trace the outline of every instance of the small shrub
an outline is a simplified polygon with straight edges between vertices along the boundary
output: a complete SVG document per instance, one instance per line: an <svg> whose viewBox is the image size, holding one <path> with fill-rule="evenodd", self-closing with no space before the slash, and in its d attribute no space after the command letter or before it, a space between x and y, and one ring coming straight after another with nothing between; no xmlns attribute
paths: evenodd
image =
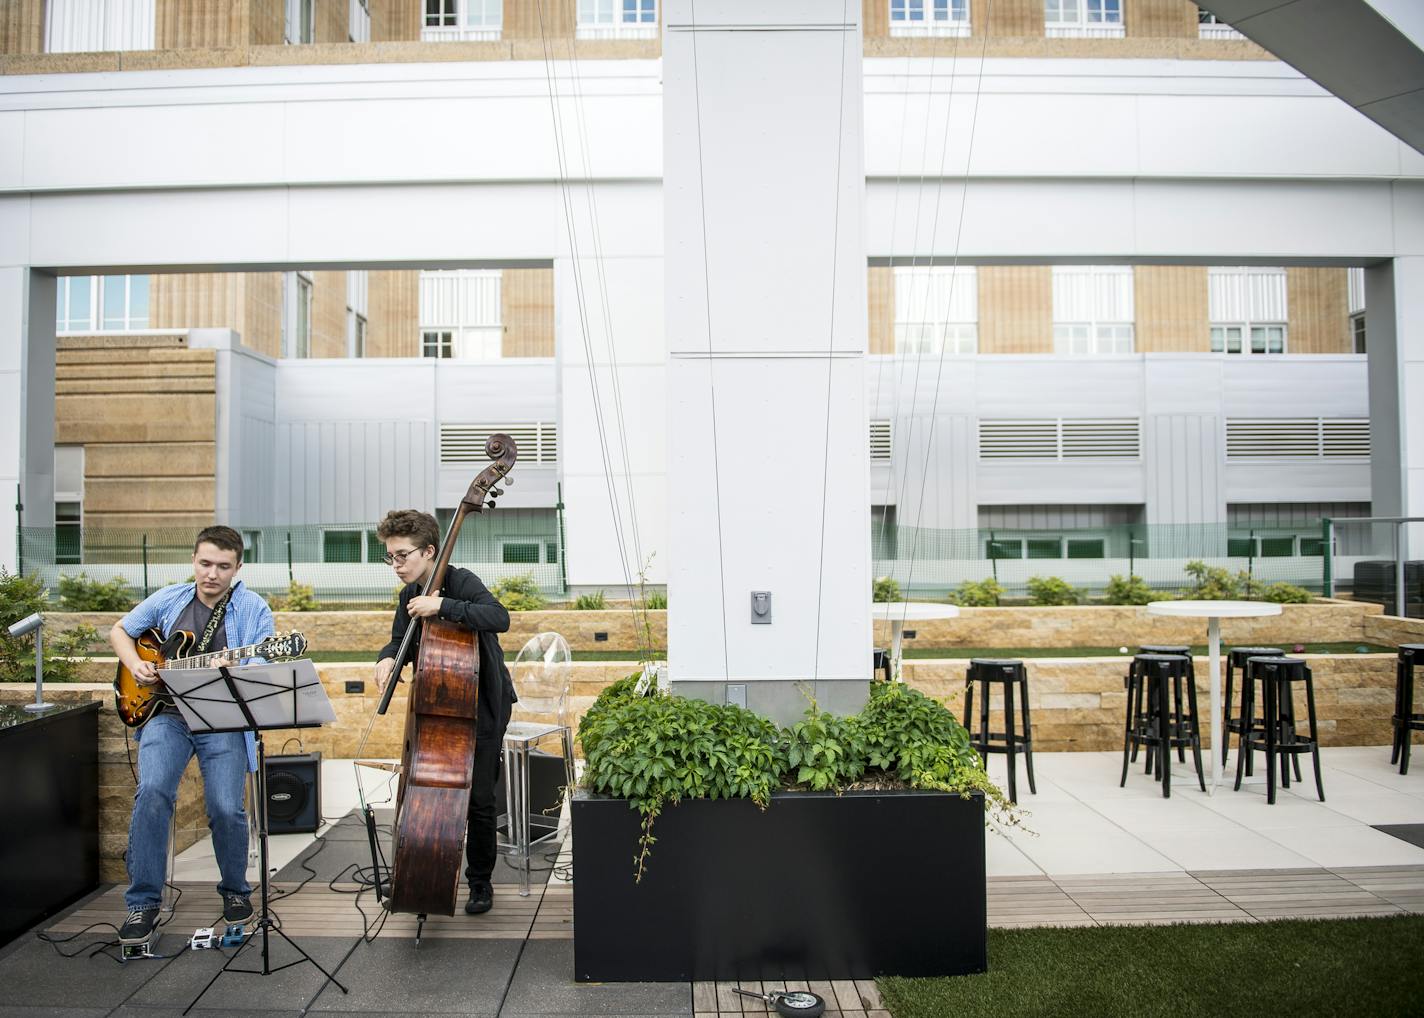
<svg viewBox="0 0 1424 1018"><path fill-rule="evenodd" d="M647 594L645 603L647 609L654 610L666 610L668 606L668 599L665 591L655 590Z"/></svg>
<svg viewBox="0 0 1424 1018"><path fill-rule="evenodd" d="M788 781L809 786L813 791L839 790L845 785L860 778L865 773L867 762L866 743L857 718L824 713L813 703L804 720L783 731L785 750L789 766Z"/></svg>
<svg viewBox="0 0 1424 1018"><path fill-rule="evenodd" d="M607 609L604 591L598 591L593 593L582 594L577 597L573 606L575 610L584 611L599 611Z"/></svg>
<svg viewBox="0 0 1424 1018"><path fill-rule="evenodd" d="M47 593L37 576L25 577L12 574L0 566L0 681L19 682L33 682L35 661L33 636L11 637L8 632L10 625L36 612L44 612L48 606ZM88 648L100 638L94 627L82 625L63 631L52 629L47 624L43 638L45 656L44 677L47 682L78 681L80 664L88 659Z"/></svg>
<svg viewBox="0 0 1424 1018"><path fill-rule="evenodd" d="M873 603L898 602L903 600L902 590L897 581L891 577L882 577L874 580L872 589Z"/></svg>
<svg viewBox="0 0 1424 1018"><path fill-rule="evenodd" d="M491 592L510 611L531 611L543 609L547 604L530 572L522 575L506 577L496 582Z"/></svg>
<svg viewBox="0 0 1424 1018"><path fill-rule="evenodd" d="M61 576L58 581L59 607L64 612L126 612L136 604L124 579L116 576L106 582L89 578L86 573L82 572L74 576Z"/></svg>
<svg viewBox="0 0 1424 1018"><path fill-rule="evenodd" d="M1031 577L1026 583L1032 605L1049 606L1077 605L1080 600L1080 593L1066 581L1057 577Z"/></svg>
<svg viewBox="0 0 1424 1018"><path fill-rule="evenodd" d="M1240 598L1247 581L1247 575L1243 572L1233 575L1223 567L1208 566L1202 560L1192 560L1185 565L1185 571L1193 580L1193 586L1183 595L1186 599L1201 600L1228 600Z"/></svg>
<svg viewBox="0 0 1424 1018"><path fill-rule="evenodd" d="M1302 587L1285 582L1276 582L1264 587L1259 593L1259 598L1272 602L1286 604L1304 604L1310 602L1312 596L1309 591Z"/></svg>
<svg viewBox="0 0 1424 1018"><path fill-rule="evenodd" d="M277 595L269 598L269 607L275 611L300 612L312 612L321 610L321 606L315 596L313 587L292 581L285 595Z"/></svg>
<svg viewBox="0 0 1424 1018"><path fill-rule="evenodd" d="M1164 599L1156 592L1139 576L1130 575L1126 578L1116 574L1109 579L1104 591L1104 603L1111 605L1144 605L1154 600Z"/></svg>
<svg viewBox="0 0 1424 1018"><path fill-rule="evenodd" d="M949 603L967 607L996 607L1005 590L994 578L986 578L981 581L963 581L957 590L949 595Z"/></svg>

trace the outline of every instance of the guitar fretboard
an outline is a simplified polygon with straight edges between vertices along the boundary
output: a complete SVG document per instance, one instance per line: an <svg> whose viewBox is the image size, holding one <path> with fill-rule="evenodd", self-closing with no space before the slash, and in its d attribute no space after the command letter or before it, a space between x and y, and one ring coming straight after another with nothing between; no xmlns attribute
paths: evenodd
<svg viewBox="0 0 1424 1018"><path fill-rule="evenodd" d="M173 669L193 669L210 667L212 662L224 658L231 658L235 660L240 660L247 657L258 656L264 644L260 643L232 649L226 649L195 656L169 660L165 667Z"/></svg>

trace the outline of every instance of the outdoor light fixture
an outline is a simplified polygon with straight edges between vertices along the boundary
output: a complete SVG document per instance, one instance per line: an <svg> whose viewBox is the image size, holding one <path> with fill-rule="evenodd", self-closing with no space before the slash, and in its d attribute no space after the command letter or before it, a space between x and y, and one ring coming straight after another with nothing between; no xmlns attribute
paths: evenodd
<svg viewBox="0 0 1424 1018"><path fill-rule="evenodd" d="M43 701L42 691L43 679L43 657L42 638L43 614L37 612L9 626L8 632L11 637L19 638L33 632L35 645L35 703L23 706L25 711L35 713L46 710L54 706Z"/></svg>

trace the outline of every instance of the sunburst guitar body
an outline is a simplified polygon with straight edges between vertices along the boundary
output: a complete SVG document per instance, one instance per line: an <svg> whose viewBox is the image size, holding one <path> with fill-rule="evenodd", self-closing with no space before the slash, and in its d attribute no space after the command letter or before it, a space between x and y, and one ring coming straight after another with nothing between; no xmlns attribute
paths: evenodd
<svg viewBox="0 0 1424 1018"><path fill-rule="evenodd" d="M256 644L198 655L189 655L196 642L194 633L179 630L165 639L157 629L148 629L136 639L136 650L141 660L151 663L157 668L203 668L220 659L240 660L252 657L259 657L271 661L301 657L307 650L307 639L299 632L270 637ZM161 682L150 685L140 684L127 667L120 662L114 682L117 713L127 726L137 728L149 720L162 704L172 704Z"/></svg>

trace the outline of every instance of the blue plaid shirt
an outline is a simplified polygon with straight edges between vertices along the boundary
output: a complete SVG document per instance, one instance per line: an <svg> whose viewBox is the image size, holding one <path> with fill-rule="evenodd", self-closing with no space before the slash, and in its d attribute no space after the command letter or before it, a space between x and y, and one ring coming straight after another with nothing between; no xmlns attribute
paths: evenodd
<svg viewBox="0 0 1424 1018"><path fill-rule="evenodd" d="M261 596L248 590L240 580L235 583L223 621L227 647L235 648L258 643L275 633L274 622L270 608ZM129 636L136 639L150 628L155 628L166 637L186 607L195 596L195 583L186 583L165 587L152 594L128 613L120 623ZM246 736L250 771L256 769L255 739L250 731Z"/></svg>

